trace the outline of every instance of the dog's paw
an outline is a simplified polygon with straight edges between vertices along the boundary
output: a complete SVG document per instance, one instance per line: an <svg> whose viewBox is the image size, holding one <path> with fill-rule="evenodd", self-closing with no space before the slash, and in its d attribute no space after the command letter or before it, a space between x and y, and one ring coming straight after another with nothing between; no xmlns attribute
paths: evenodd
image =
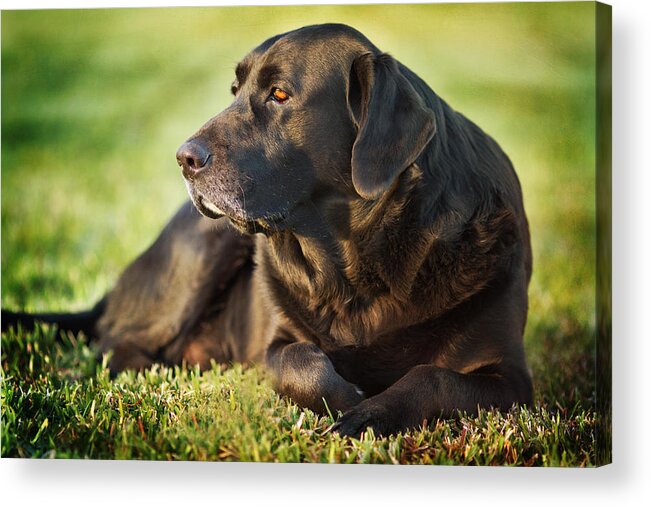
<svg viewBox="0 0 651 507"><path fill-rule="evenodd" d="M370 427L376 436L383 435L387 435L401 429L395 420L395 416L382 404L373 402L373 400L366 400L345 413L341 417L333 427L332 431L338 432L341 436L347 436L357 438Z"/></svg>

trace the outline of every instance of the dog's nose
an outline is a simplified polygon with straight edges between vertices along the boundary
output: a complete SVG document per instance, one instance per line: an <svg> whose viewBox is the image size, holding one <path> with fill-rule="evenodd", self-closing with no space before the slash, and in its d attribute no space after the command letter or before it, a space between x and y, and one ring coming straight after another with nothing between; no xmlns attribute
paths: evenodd
<svg viewBox="0 0 651 507"><path fill-rule="evenodd" d="M208 162L211 156L209 151L200 143L195 140L184 143L176 153L176 156L178 163L182 168L183 175L189 180L195 177L208 166Z"/></svg>

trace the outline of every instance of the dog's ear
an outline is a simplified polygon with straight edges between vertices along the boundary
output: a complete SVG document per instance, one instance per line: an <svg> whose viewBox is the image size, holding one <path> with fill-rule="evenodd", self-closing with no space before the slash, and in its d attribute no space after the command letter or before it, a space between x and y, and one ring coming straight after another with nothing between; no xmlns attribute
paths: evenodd
<svg viewBox="0 0 651 507"><path fill-rule="evenodd" d="M355 58L351 68L348 90L348 104L352 118L358 129L352 152L352 181L357 193L365 199L376 199L389 189L398 176L417 159L434 134L436 129L433 111L427 108L421 98L407 79L399 70L397 61L385 53L377 56L368 53Z"/></svg>

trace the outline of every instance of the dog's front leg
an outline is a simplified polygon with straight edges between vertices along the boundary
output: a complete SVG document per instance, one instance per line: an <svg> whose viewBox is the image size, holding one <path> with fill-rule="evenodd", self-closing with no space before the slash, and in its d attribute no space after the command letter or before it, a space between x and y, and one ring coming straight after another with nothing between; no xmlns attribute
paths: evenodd
<svg viewBox="0 0 651 507"><path fill-rule="evenodd" d="M416 427L427 421L431 421L443 416L450 416L455 414L457 410L476 415L478 407L485 408L492 407L506 409L514 403L529 403L531 399L531 383L527 373L515 367L508 375L474 373L464 374L431 365L420 365L413 368L399 380L382 393L365 400L343 415L334 427L340 434L357 437L370 426L376 434L386 435Z"/></svg>
<svg viewBox="0 0 651 507"><path fill-rule="evenodd" d="M268 348L266 360L268 366L275 376L276 389L279 394L287 396L301 406L323 414L326 413L326 405L335 416L337 411L345 412L361 402L364 398L360 391L352 384L348 382L336 372L329 358L315 344L306 342L294 342L283 339L276 339Z"/></svg>

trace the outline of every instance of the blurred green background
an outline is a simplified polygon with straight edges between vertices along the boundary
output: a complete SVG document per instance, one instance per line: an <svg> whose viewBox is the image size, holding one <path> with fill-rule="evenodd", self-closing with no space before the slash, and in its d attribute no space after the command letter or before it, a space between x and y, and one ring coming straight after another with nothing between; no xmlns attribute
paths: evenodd
<svg viewBox="0 0 651 507"><path fill-rule="evenodd" d="M174 155L179 144L230 102L229 88L237 61L268 36L308 24L339 21L354 26L421 76L440 96L494 137L512 159L522 183L534 246L534 266L526 340L529 361L534 371L538 401L562 407L591 406L594 394L595 186L595 106L594 3L500 3L416 5L64 10L58 11L6 11L2 13L2 307L32 310L71 310L85 308L108 290L126 264L150 243L187 194Z"/></svg>

